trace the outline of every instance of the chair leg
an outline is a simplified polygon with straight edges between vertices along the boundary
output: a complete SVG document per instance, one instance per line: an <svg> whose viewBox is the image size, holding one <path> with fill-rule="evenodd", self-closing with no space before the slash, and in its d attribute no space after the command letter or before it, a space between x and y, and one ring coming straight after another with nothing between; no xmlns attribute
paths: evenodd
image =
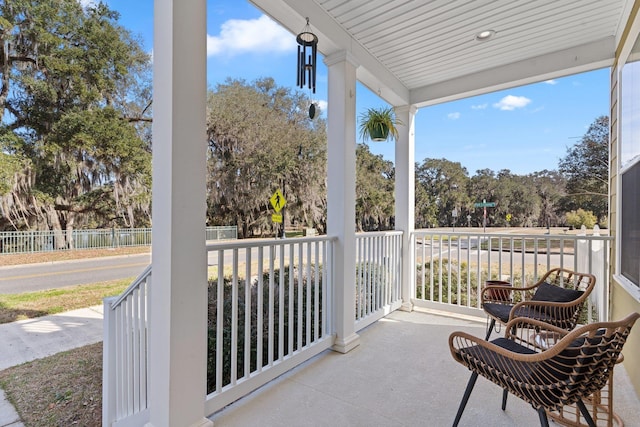
<svg viewBox="0 0 640 427"><path fill-rule="evenodd" d="M503 392L502 405L502 409L503 411L506 410L506 406L508 394L508 390L506 389L504 389Z"/></svg>
<svg viewBox="0 0 640 427"><path fill-rule="evenodd" d="M596 425L591 415L581 399L579 399L576 403L587 424L590 427L596 427Z"/></svg>
<svg viewBox="0 0 640 427"><path fill-rule="evenodd" d="M478 377L478 373L473 372L469 380L461 402L452 427L457 427L459 422L468 400Z"/></svg>
<svg viewBox="0 0 640 427"><path fill-rule="evenodd" d="M549 427L549 424L546 412L544 408L543 407L539 407L537 411L538 411L540 422L541 427Z"/></svg>
<svg viewBox="0 0 640 427"><path fill-rule="evenodd" d="M485 340L489 340L491 333L495 325L496 320L493 318L491 318L491 321L489 326L488 331L486 335Z"/></svg>

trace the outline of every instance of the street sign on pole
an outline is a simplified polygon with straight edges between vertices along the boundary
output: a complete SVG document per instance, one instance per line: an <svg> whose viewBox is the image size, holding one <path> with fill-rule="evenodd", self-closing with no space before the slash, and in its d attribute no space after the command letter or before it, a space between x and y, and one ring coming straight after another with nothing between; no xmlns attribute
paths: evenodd
<svg viewBox="0 0 640 427"><path fill-rule="evenodd" d="M481 202L474 203L474 207L478 208L481 207L483 208L483 231L486 231L486 214L487 216L486 208L489 207L495 207L497 203L493 202L486 202L486 199L482 199L484 200L480 203Z"/></svg>
<svg viewBox="0 0 640 427"><path fill-rule="evenodd" d="M277 213L281 211L283 209L287 202L282 193L279 189L274 192L270 199L270 202L276 212Z"/></svg>
<svg viewBox="0 0 640 427"><path fill-rule="evenodd" d="M488 202L484 201L480 203L474 203L474 207L478 208L479 207L495 207L497 203L493 202Z"/></svg>
<svg viewBox="0 0 640 427"><path fill-rule="evenodd" d="M272 221L276 223L282 223L283 219L283 216L280 214L272 214Z"/></svg>

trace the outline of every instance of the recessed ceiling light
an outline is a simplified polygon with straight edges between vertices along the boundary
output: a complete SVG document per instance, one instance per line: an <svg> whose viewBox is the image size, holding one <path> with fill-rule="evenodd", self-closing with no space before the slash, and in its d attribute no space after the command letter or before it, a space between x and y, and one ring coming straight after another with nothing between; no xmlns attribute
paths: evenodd
<svg viewBox="0 0 640 427"><path fill-rule="evenodd" d="M477 33L475 37L477 41L486 41L493 37L496 33L496 31L492 30L486 30L478 33Z"/></svg>

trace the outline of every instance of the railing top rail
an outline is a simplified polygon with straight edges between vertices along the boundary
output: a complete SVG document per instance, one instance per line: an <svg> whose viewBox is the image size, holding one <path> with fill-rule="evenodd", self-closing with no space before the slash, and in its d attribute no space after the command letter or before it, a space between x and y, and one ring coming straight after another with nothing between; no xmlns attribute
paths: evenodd
<svg viewBox="0 0 640 427"><path fill-rule="evenodd" d="M310 242L314 242L333 241L337 240L337 236L330 236L322 235L324 236L302 237L292 237L284 239L275 238L269 239L244 239L232 241L225 241L207 244L206 247L207 251L216 250L237 249L285 245L290 244Z"/></svg>
<svg viewBox="0 0 640 427"><path fill-rule="evenodd" d="M110 306L112 310L113 310L137 288L151 274L152 268L152 264L149 264L143 271L125 290Z"/></svg>
<svg viewBox="0 0 640 427"><path fill-rule="evenodd" d="M535 234L513 233L486 233L481 231L473 232L467 232L465 231L459 232L436 230L414 230L413 234L417 236L442 235L464 236L492 238L525 239L539 239L544 240L549 239L560 240L558 239L571 240L613 240L613 237L608 235L604 235L556 234Z"/></svg>
<svg viewBox="0 0 640 427"><path fill-rule="evenodd" d="M370 237L385 236L402 235L404 232L401 230L388 230L386 231L382 231L364 232L360 232L356 233L356 237Z"/></svg>

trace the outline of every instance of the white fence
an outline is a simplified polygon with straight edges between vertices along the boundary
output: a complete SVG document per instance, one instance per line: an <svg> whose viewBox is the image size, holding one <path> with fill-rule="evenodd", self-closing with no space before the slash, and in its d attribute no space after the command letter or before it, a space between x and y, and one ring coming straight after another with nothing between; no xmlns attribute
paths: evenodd
<svg viewBox="0 0 640 427"><path fill-rule="evenodd" d="M242 241L208 246L209 272L210 281L209 288L209 354L206 407L206 413L211 414L333 345L332 310L333 289L332 276L332 238L316 237L262 241Z"/></svg>
<svg viewBox="0 0 640 427"><path fill-rule="evenodd" d="M134 246L151 246L152 228L112 228L110 229L91 229L12 231L0 231L0 254L12 254L23 253L46 252L75 249L91 249L112 248ZM206 240L222 240L237 239L237 226L213 226L206 228Z"/></svg>
<svg viewBox="0 0 640 427"><path fill-rule="evenodd" d="M577 271L596 274L596 286L588 311L589 321L606 318L608 298L608 268L611 237L597 234L587 235L490 234L484 233L419 230L413 233L412 239L416 252L416 276L414 282L413 301L418 306L458 312L473 315L482 315L479 294L486 280L507 280L515 286L530 285L551 268L562 267Z"/></svg>
<svg viewBox="0 0 640 427"><path fill-rule="evenodd" d="M213 413L333 345L333 286L332 275L333 239L325 236L277 240L244 240L207 245L209 289L207 397L203 396L207 414ZM418 230L413 235L410 250L415 250L416 264L412 294L412 302L418 306L471 314L477 316L483 315L478 297L486 279L510 280L516 287L531 283L551 268L562 267L593 273L598 278L588 314L590 321L605 318L608 298L607 277L611 237L596 235L551 235L495 234ZM119 297L105 300L105 324L103 390L103 422L109 426L143 425L148 419L148 296L152 276L150 267ZM401 231L356 234L355 326L358 331L399 307L402 301L401 288L403 247Z"/></svg>
<svg viewBox="0 0 640 427"><path fill-rule="evenodd" d="M282 240L245 240L207 245L208 257L208 337L203 337L208 343L207 397L203 396L207 413L211 414L333 345L333 327L332 238L325 236ZM149 322L148 299L152 276L150 267L119 297L107 298L104 302L103 411L103 426L136 426L148 423L148 330Z"/></svg>
<svg viewBox="0 0 640 427"><path fill-rule="evenodd" d="M137 279L118 297L105 298L104 303L103 378L103 426L139 426L148 421L148 391L149 387L148 344L148 328L149 324L148 293L151 285L152 273L150 264Z"/></svg>
<svg viewBox="0 0 640 427"><path fill-rule="evenodd" d="M356 330L360 330L400 307L402 300L401 291L402 269L402 231L389 231L387 232L379 232L357 233L356 239Z"/></svg>

